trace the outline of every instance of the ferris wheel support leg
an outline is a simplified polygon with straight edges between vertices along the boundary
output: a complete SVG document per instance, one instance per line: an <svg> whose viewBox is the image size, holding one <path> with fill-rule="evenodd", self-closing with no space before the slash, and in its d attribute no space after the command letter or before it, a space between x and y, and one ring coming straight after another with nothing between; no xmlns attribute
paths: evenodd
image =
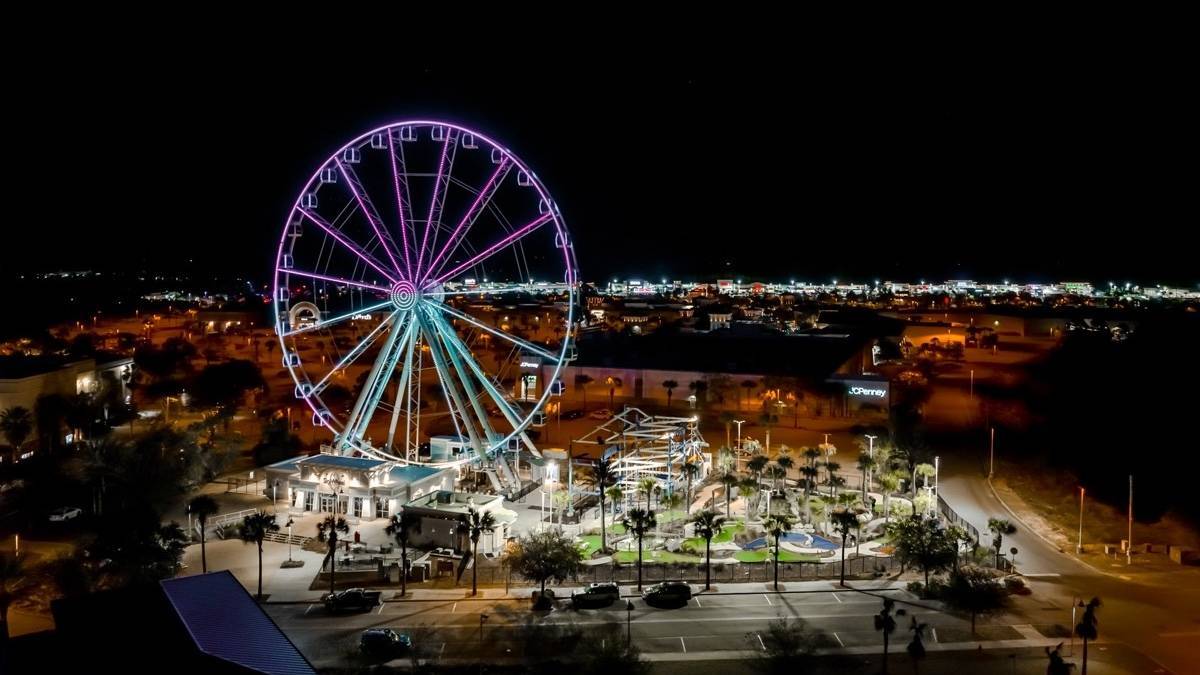
<svg viewBox="0 0 1200 675"><path fill-rule="evenodd" d="M408 381L412 373L411 367L415 340L414 336L408 335L405 341L397 351L405 351L405 367L402 372L401 379L397 388L396 400L394 404L387 439L387 447L389 452L394 452L394 437L401 406L401 398L406 396L408 392Z"/></svg>
<svg viewBox="0 0 1200 675"><path fill-rule="evenodd" d="M448 398L458 409L463 423L466 428L471 446L482 461L483 457L481 449L485 447L474 425L470 424L466 416L466 408L457 387L454 383L444 361L438 342L427 338L426 342L430 348L430 353L444 391L448 394ZM434 330L418 313L413 316L420 324L422 332L427 337L434 335ZM451 410L449 414L453 417L456 411Z"/></svg>
<svg viewBox="0 0 1200 675"><path fill-rule="evenodd" d="M392 328L382 348L381 357L376 360L340 437L336 440L335 449L340 453L350 447L355 440L361 440L362 432L374 411L378 399L374 397L376 389L382 389L380 381L384 371L387 362L392 361L391 354L395 349L395 345L402 332L406 334L412 330L412 323L403 331L399 330L398 321Z"/></svg>

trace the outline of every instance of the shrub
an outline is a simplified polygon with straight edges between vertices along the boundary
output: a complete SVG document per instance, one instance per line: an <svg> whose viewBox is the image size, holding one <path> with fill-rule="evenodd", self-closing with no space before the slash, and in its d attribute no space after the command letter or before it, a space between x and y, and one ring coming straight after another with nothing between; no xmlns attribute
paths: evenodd
<svg viewBox="0 0 1200 675"><path fill-rule="evenodd" d="M910 581L906 586L906 590L916 595L921 596L923 591L923 584L919 581Z"/></svg>
<svg viewBox="0 0 1200 675"><path fill-rule="evenodd" d="M1019 595L1025 595L1030 593L1030 591L1022 578L1014 576L1005 577L1004 584L1006 589L1010 594Z"/></svg>

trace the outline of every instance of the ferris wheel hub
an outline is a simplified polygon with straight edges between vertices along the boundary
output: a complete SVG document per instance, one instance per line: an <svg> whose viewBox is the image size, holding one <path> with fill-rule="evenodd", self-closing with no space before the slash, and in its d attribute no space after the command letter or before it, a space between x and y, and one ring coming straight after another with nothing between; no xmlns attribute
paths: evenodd
<svg viewBox="0 0 1200 675"><path fill-rule="evenodd" d="M401 280L392 287L389 295L392 302L395 307L400 310L410 310L415 307L421 295L412 283L406 280Z"/></svg>

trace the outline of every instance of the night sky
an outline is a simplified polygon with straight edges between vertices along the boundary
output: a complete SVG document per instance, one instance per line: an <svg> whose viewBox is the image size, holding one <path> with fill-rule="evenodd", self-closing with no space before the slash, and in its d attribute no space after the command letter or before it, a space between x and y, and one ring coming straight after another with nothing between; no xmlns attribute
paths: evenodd
<svg viewBox="0 0 1200 675"><path fill-rule="evenodd" d="M410 117L445 118L477 129L505 143L533 167L557 199L575 238L584 278L624 277L901 280L950 278L1167 282L1195 283L1200 276L1182 240L1195 226L1195 107L1182 68L1165 55L1098 57L1070 49L1038 50L1016 43L971 54L925 48L919 56L881 50L728 50L698 39L650 53L612 37L602 50L531 44L520 50L381 48L384 39L316 43L291 34L216 36L198 38L56 35L74 58L26 62L9 85L9 220L3 268L26 270L69 268L170 269L181 266L266 278L286 210L318 163L347 140L379 124Z"/></svg>

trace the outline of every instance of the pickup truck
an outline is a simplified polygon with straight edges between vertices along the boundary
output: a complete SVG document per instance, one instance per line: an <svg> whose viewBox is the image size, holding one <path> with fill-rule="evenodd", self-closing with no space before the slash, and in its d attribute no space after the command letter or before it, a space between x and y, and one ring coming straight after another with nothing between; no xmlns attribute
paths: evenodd
<svg viewBox="0 0 1200 675"><path fill-rule="evenodd" d="M367 611L374 607L379 605L382 593L378 591L371 591L361 588L352 588L323 595L322 600L327 612L335 612L351 610Z"/></svg>

